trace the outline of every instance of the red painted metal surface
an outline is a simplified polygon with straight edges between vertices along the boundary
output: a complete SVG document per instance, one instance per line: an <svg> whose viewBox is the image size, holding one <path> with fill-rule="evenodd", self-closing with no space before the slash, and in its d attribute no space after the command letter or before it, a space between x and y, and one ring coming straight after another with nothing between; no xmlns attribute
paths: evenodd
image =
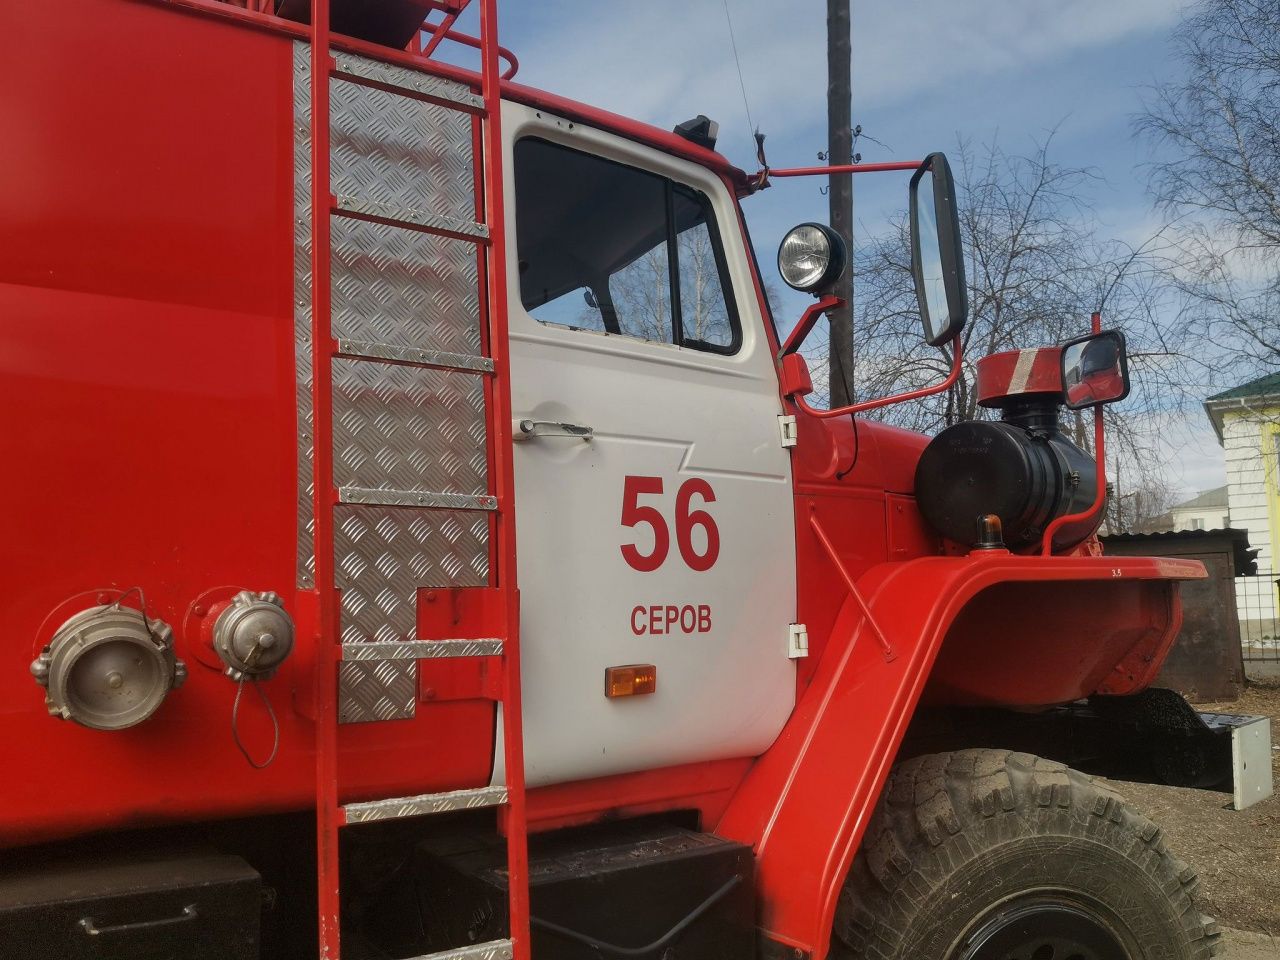
<svg viewBox="0 0 1280 960"><path fill-rule="evenodd" d="M809 167L769 169L769 178L786 178L812 176L828 176L832 174L851 174L898 171L915 171L923 161L898 161L890 162L844 165L829 165Z"/></svg>
<svg viewBox="0 0 1280 960"><path fill-rule="evenodd" d="M963 345L961 339L952 342L952 363L950 371L946 378L934 385L882 398L876 398L840 407L828 409L813 408L799 393L792 398L798 408L808 415L820 419L840 418L871 410L924 398L950 389L958 380L963 370Z"/></svg>
<svg viewBox="0 0 1280 960"><path fill-rule="evenodd" d="M976 363L975 392L978 403L984 406L999 406L1005 398L1033 394L1050 394L1060 396L1063 388L1061 373L1061 347L1044 347L1005 351L983 357Z"/></svg>
<svg viewBox="0 0 1280 960"><path fill-rule="evenodd" d="M952 364L948 376L940 382L931 386L886 397L872 399L831 409L814 408L805 399L805 394L812 391L812 382L808 375L800 376L797 371L783 379L784 394L806 415L819 419L840 419L858 413L919 399L945 391L955 384L963 371L963 341L958 338L952 344ZM827 294L808 306L780 352L783 357L794 356L822 314L839 305L842 301L837 297ZM805 168L805 175L826 168Z"/></svg>
<svg viewBox="0 0 1280 960"><path fill-rule="evenodd" d="M503 98L605 130L699 164L722 176L739 196L750 193L755 180L716 151L697 145L669 131L590 105L505 79L501 86ZM309 34L305 26L265 14L241 9L220 0L147 0L152 3L238 23L251 28L306 39ZM404 51L395 51L348 37L333 37L334 48L361 54L399 65L411 67L479 88L479 73Z"/></svg>
<svg viewBox="0 0 1280 960"><path fill-rule="evenodd" d="M0 571L12 593L0 614L6 644L0 691L11 765L33 773L9 785L0 808L0 842L7 845L164 820L195 821L319 806L324 877L336 877L330 814L339 802L481 785L489 780L495 728L492 695L505 700L507 781L517 956L528 958L523 827L550 828L620 814L691 808L724 833L756 844L764 925L780 940L824 955L837 891L919 695L941 702L1039 704L1098 690L1122 694L1148 683L1178 622L1172 580L1200 575L1198 564L1109 558L947 557L921 521L912 496L914 466L927 438L850 415L899 397L829 412L808 409L798 391L782 404L799 419L794 465L799 620L809 625L811 657L797 664L798 707L776 745L762 756L534 790L523 809L515 560L498 95L621 135L706 166L742 195L752 181L721 157L667 132L499 79L499 49L484 43L482 75L336 37L332 45L457 79L485 92L483 211L493 233L484 255L486 344L496 368L488 392L495 496L493 585L482 597L448 600L481 608L476 622L512 624L500 683L483 669L425 664L417 720L339 728L332 722L338 595L332 590L331 465L316 460L317 590L297 594L298 650L267 689L281 709L281 758L264 772L247 767L224 732L235 687L202 661L184 627L196 598L229 585L286 591L294 579L296 539L292 259L291 44L309 29L212 0L72 0L76 21L95 23L95 43L78 49L77 77L28 38L69 16L65 6L16 5L17 28L0 33L0 62L22 82L0 90L0 124L29 148L6 153L0 187L0 372L7 405L6 462L31 466L6 473L0 495L11 505ZM150 612L173 623L193 676L150 725L106 735L48 719L25 667L73 597L121 590L144 585ZM328 419L328 288L316 286L313 315L316 430ZM327 277L329 196L316 190L313 276ZM994 624L1036 618L1038 643ZM328 183L327 152L316 137L313 183ZM496 0L482 0L482 37L495 38ZM269 736L265 717L245 717L247 740ZM336 917L336 886L321 889L324 916ZM326 75L325 44L316 43L313 77ZM830 174L824 168L772 171L774 177ZM314 115L322 116L327 83L312 90ZM861 165L851 172L915 169L907 164ZM120 57L146 36L147 59ZM313 20L322 34L326 0L314 0ZM1045 628L1047 607L1073 611ZM769 310L752 264L761 312Z"/></svg>
<svg viewBox="0 0 1280 960"><path fill-rule="evenodd" d="M1121 695L1143 689L1154 679L1180 626L1180 606L1166 590L1135 589L1130 583L1100 583L1082 595L1074 584L1049 581L998 584L980 593L961 612L949 629L929 676L924 698L931 703L986 706L1037 706L1074 701L1098 692ZM1018 624L1042 623L1046 609L1053 611L1053 623L1037 629L1033 636L1017 629Z"/></svg>
<svg viewBox="0 0 1280 960"><path fill-rule="evenodd" d="M331 192L330 81L334 64L330 53L329 0L311 0L310 88L311 132L311 307L313 473L314 605L299 603L300 625L313 639L313 718L315 722L318 939L320 960L337 960L340 956L340 881L338 829L342 822L339 794L337 743L338 728L337 705L341 599L335 587L333 453L331 289L331 212L335 204Z"/></svg>
<svg viewBox="0 0 1280 960"><path fill-rule="evenodd" d="M29 843L115 827L309 809L314 802L313 656L318 613L294 595L297 532L293 280L292 38L145 2L76 0L73 10L26 4L13 8L0 48L8 82L0 88L0 118L22 146L0 159L0 386L7 414L0 449L6 463L27 465L0 478L6 529L0 572L12 589L0 612L5 667L0 672L0 715L10 736L5 758L31 774L9 780L0 803L0 844ZM178 654L191 674L148 724L115 735L49 719L26 667L62 620L49 614L84 591L115 594L142 585L149 612L174 626ZM184 626L197 599L214 587L278 590L302 625L293 657L264 687L281 718L280 758L263 772L247 767L229 735L235 685L200 659L200 642ZM418 716L375 733L370 725L346 726L337 736L347 800L481 785L490 775L494 724L492 704L470 699L422 705ZM68 13L94 25L99 42L84 47L74 72L32 37L49 36L50 18ZM240 725L249 746L269 750L272 726L253 698L247 698ZM120 56L140 37L149 38L147 57ZM448 738L429 736L442 726L456 731ZM126 109L147 122L121 122ZM183 82L155 83L156 72Z"/></svg>
<svg viewBox="0 0 1280 960"><path fill-rule="evenodd" d="M1093 692L1132 693L1151 683L1181 621L1173 580L1204 576L1200 565L1147 560L1126 568L1076 556L1038 560L1000 555L945 557L946 546L925 528L913 499L914 469L927 438L878 423L856 420L849 409L816 412L789 395L800 438L793 455L797 523L798 619L809 627L811 656L798 664L798 705L776 744L755 764L715 831L754 844L760 861L761 928L779 942L825 957L840 887L911 714L929 678L931 702L1030 706L1069 701ZM820 300L807 311L801 326L811 327L824 306ZM780 366L781 388L804 379ZM781 353L796 349L806 330L798 330Z"/></svg>
<svg viewBox="0 0 1280 960"><path fill-rule="evenodd" d="M934 557L875 565L857 580L870 609L898 655L890 659L869 635L867 619L852 598L842 606L814 676L777 743L754 766L715 829L719 834L754 844L757 856L762 929L776 941L825 957L838 893L898 745L950 625L982 590L1008 583L1057 581L1072 584L1072 603L1095 604L1117 617L1076 642L1093 643L1100 628L1127 629L1133 625L1120 619L1121 609L1103 605L1108 594L1122 588L1171 596L1171 579L1203 577L1200 564L1155 559L1055 558L1033 561L1002 553L950 558ZM1171 620L1165 632L1171 636L1177 625ZM1058 642L1058 636L1044 636L1044 643Z"/></svg>
<svg viewBox="0 0 1280 960"><path fill-rule="evenodd" d="M749 757L650 770L572 783L534 788L528 794L528 814L530 828L539 832L599 821L604 810L610 818L636 816L672 810L695 810L706 825L717 822L753 760Z"/></svg>
<svg viewBox="0 0 1280 960"><path fill-rule="evenodd" d="M832 295L827 295L820 298L806 308L800 319L782 347L781 355L793 355L800 347L822 315L843 303L840 298Z"/></svg>
<svg viewBox="0 0 1280 960"><path fill-rule="evenodd" d="M495 525L498 549L496 577L505 615L503 678L504 775L509 795L506 811L510 931L515 960L530 960L527 822L521 712L519 602L516 572L516 533L508 323L508 283L506 271L506 210L504 194L497 9L497 0L481 0L482 71L485 103L483 176L486 218L490 231L486 269L489 348L494 364L493 414L488 422L493 444L493 490L499 504Z"/></svg>

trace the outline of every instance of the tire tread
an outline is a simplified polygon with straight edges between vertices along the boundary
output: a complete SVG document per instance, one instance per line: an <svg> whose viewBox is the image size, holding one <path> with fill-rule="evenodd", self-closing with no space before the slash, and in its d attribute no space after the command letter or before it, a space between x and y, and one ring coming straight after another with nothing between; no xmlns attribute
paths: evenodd
<svg viewBox="0 0 1280 960"><path fill-rule="evenodd" d="M1205 960L1221 953L1221 933L1217 923L1200 912L1196 898L1199 882L1195 870L1169 852L1161 828L1132 808L1109 787L1058 762L1023 753L991 749L970 749L911 758L894 767L850 872L837 907L832 956L870 960L903 960L906 933L935 891L950 876L983 851L1023 836L1050 834L1092 840L1109 845L1142 868L1165 893L1181 921L1186 958Z"/></svg>

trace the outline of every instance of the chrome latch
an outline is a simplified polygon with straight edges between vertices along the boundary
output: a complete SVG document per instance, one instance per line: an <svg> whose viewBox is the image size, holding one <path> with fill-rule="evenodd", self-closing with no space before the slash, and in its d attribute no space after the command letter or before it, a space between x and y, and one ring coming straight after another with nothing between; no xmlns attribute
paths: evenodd
<svg viewBox="0 0 1280 960"><path fill-rule="evenodd" d="M781 437L781 446L785 448L796 447L798 440L798 431L796 417L793 415L779 415L778 418Z"/></svg>
<svg viewBox="0 0 1280 960"><path fill-rule="evenodd" d="M806 624L790 624L789 628L788 647L788 659L796 659L807 658L809 654L809 644Z"/></svg>

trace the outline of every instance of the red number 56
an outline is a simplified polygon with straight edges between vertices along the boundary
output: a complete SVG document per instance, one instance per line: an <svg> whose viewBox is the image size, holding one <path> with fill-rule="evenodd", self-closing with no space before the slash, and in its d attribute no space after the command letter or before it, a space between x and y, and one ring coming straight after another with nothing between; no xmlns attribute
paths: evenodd
<svg viewBox="0 0 1280 960"><path fill-rule="evenodd" d="M711 569L718 557L720 543L718 529L713 518L704 510L690 510L692 498L697 495L707 504L715 502L716 498L712 488L705 479L695 477L686 480L677 491L675 526L677 545L684 562L692 570L702 572ZM621 546L622 556L631 567L642 572L656 571L665 561L670 549L670 533L664 517L657 507L640 503L639 498L646 495L659 496L663 494L663 481L660 477L626 476L624 486L621 522L625 528L644 524L650 527L654 541L652 551L645 555L633 542ZM703 529L706 541L704 553L696 552L691 533L696 526Z"/></svg>

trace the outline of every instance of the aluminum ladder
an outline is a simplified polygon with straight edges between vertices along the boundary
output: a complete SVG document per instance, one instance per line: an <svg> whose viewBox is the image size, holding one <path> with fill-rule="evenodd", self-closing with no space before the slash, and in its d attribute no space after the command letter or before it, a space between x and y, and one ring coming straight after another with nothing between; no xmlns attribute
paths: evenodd
<svg viewBox="0 0 1280 960"><path fill-rule="evenodd" d="M480 120L479 156L474 164L477 214L474 223L461 223L408 207L401 209L333 194L332 96L334 81L370 85L386 94L438 103L432 75L394 64L354 57L331 48L329 0L311 0L310 71L311 410L314 542L314 588L302 597L315 605L306 618L315 648L317 862L320 960L340 960L339 832L350 824L489 806L503 806L508 852L510 921L509 938L428 955L443 960L530 960L527 837L520 699L512 460L500 109L501 100L495 0L480 0L481 95L454 98L444 106L467 111ZM338 680L341 667L349 663L441 657L492 657L499 663L505 785L346 804L340 803L338 759ZM380 642L350 642L345 635L335 547L337 510L352 510L351 505L393 507L401 511L491 510L490 579L505 634L486 639L415 638ZM335 434L344 415L334 384L335 365L394 365L401 369L464 370L487 377L487 492L481 496L348 486L335 481ZM423 232L480 245L482 269L479 306L486 347L480 358L391 343L335 338L333 326L333 225L342 218L366 219L389 228ZM428 6L451 25L470 0L436 0Z"/></svg>

